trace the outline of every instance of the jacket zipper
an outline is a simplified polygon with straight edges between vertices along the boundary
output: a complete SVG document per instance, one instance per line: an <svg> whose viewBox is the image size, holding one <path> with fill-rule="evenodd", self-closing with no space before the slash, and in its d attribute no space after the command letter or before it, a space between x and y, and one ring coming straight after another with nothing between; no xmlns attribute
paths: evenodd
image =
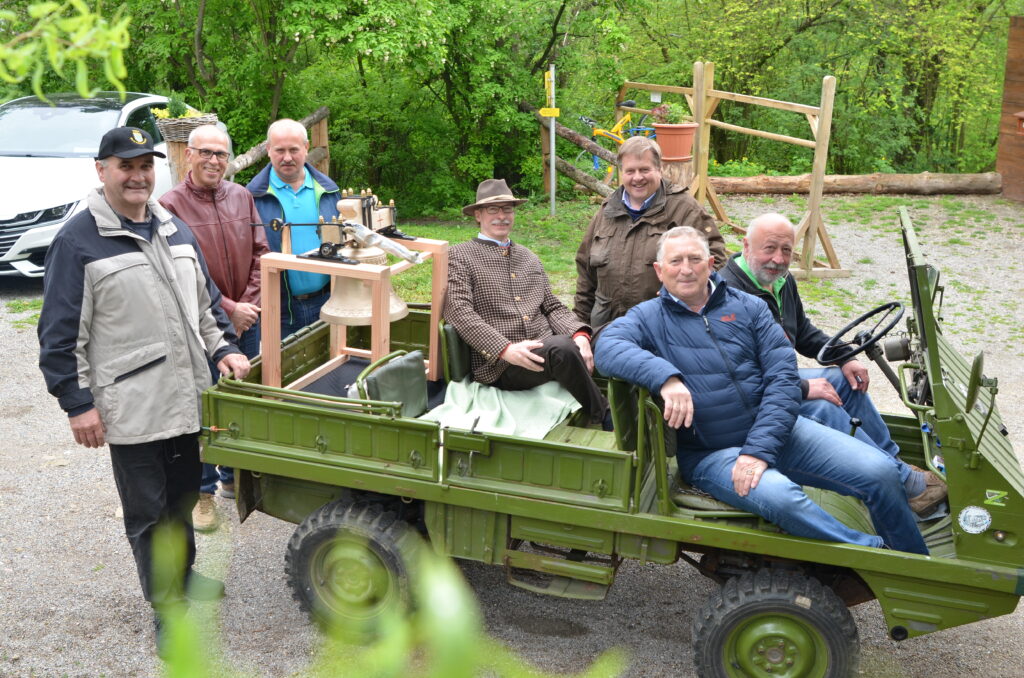
<svg viewBox="0 0 1024 678"><path fill-rule="evenodd" d="M746 410L751 419L756 419L755 415L739 385L736 375L730 360L711 329L706 313L702 312L700 315L705 325L707 333L711 338L713 343L720 354L730 375L731 382Z"/></svg>

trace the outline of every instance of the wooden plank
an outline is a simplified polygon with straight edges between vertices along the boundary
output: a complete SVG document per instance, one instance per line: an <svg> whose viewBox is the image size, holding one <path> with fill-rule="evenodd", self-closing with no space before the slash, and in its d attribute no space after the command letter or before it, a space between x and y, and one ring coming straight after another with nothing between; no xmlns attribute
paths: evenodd
<svg viewBox="0 0 1024 678"><path fill-rule="evenodd" d="M709 125L723 129L739 133L797 145L813 149L816 145L815 141L749 128L739 126L717 120L707 120Z"/></svg>
<svg viewBox="0 0 1024 678"><path fill-rule="evenodd" d="M649 91L655 91L668 93L687 94L691 94L695 91L694 87L672 86L630 81L626 81L623 87L620 91L619 101L628 89L637 89Z"/></svg>
<svg viewBox="0 0 1024 678"><path fill-rule="evenodd" d="M281 386L281 314L279 301L281 292L280 279L283 270L274 261L268 260L269 254L261 257L261 296L263 300L261 307L261 346L262 368L262 384L277 387Z"/></svg>
<svg viewBox="0 0 1024 678"><path fill-rule="evenodd" d="M735 93L717 90L710 90L707 95L722 99L768 107L802 114L817 115L820 113L820 107L811 106L749 95Z"/></svg>
<svg viewBox="0 0 1024 678"><path fill-rule="evenodd" d="M349 355L340 355L329 360L317 368L284 387L294 390L300 390L304 387L316 381L336 368L345 362L349 359Z"/></svg>

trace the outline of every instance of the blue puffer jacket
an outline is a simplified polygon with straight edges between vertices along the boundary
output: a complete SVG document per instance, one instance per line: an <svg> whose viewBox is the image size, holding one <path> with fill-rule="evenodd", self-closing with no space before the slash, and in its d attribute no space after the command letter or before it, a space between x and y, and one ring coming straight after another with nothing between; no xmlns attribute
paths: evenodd
<svg viewBox="0 0 1024 678"><path fill-rule="evenodd" d="M280 202L274 193L270 181L271 164L267 164L249 183L246 187L253 195L255 204L263 223L268 224L274 219L284 219L284 213ZM336 205L340 197L340 190L336 183L306 162L305 168L312 176L320 214L328 222L339 213ZM281 232L266 227L266 236L270 249L275 252L281 252Z"/></svg>
<svg viewBox="0 0 1024 678"><path fill-rule="evenodd" d="M595 347L595 366L606 375L618 377L640 385L657 395L670 376L680 377L691 392L695 404L692 427L677 431L679 453L706 453L729 447L740 447L742 454L752 455L774 466L775 454L786 444L798 414L801 394L794 350L764 302L730 287L714 273L715 290L699 315L673 300L662 287L659 297L639 304L602 331Z"/></svg>

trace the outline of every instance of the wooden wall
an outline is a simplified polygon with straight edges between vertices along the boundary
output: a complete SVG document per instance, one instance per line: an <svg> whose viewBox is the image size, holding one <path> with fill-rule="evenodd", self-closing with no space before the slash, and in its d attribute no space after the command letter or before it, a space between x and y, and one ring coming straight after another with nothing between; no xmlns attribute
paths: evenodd
<svg viewBox="0 0 1024 678"><path fill-rule="evenodd" d="M1013 114L1024 111L1024 17L1016 16L1011 18L1007 53L996 168L1002 176L1003 197L1024 202L1024 135L1018 134L1018 120Z"/></svg>

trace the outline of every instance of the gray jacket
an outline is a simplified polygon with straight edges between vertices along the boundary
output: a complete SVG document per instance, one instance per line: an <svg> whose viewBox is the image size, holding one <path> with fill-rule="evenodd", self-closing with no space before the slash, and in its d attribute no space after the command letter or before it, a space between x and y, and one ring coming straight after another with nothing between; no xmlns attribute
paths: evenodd
<svg viewBox="0 0 1024 678"><path fill-rule="evenodd" d="M236 351L234 331L220 307L220 294L210 278L196 240L187 226L152 199L149 203L153 233L151 242L125 227L103 196L102 188L88 195L88 209L70 220L56 236L47 253L43 308L39 321L40 363L49 390L71 417L97 407L105 425L108 443L132 444L164 439L198 431L200 424L200 393L211 384L207 358L215 362Z"/></svg>

